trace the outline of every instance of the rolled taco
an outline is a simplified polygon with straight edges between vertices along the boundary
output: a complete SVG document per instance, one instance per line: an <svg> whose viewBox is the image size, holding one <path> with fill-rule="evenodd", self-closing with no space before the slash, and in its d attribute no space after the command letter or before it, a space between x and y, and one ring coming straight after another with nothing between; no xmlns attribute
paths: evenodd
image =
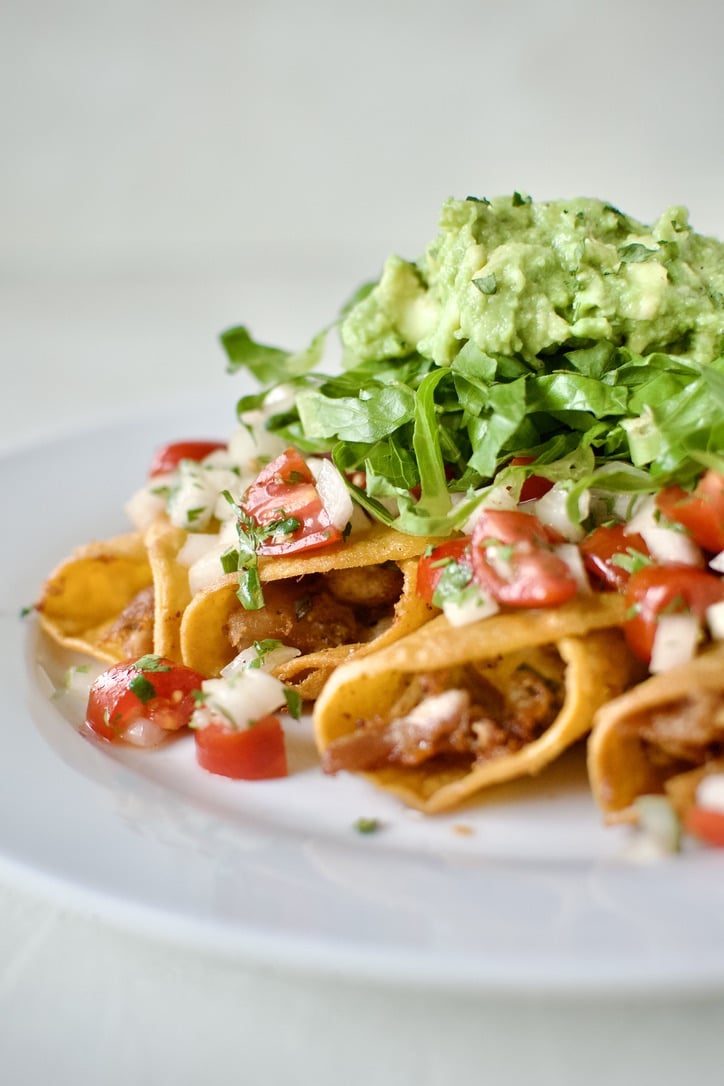
<svg viewBox="0 0 724 1086"><path fill-rule="evenodd" d="M152 570L143 537L135 532L105 540L93 542L77 549L51 573L35 606L41 625L53 640L65 647L111 663L154 650L154 591Z"/></svg>
<svg viewBox="0 0 724 1086"><path fill-rule="evenodd" d="M669 793L678 808L683 809L691 802L697 780L710 769L720 771L724 751L724 644L717 642L688 663L653 676L604 706L597 713L588 747L588 765L593 794L608 822L636 821L634 801L644 794Z"/></svg>
<svg viewBox="0 0 724 1086"><path fill-rule="evenodd" d="M238 576L229 573L197 593L184 611L180 627L180 646L182 662L207 676L217 676L238 654L257 643L272 639L298 651L300 655L274 670L274 674L306 700L316 699L333 670L352 657L363 655L389 644L430 620L435 611L416 594L417 559L431 540L409 536L375 525L353 541L316 551L260 559L259 568L266 606L258 610L245 610L237 597Z"/></svg>
<svg viewBox="0 0 724 1086"><path fill-rule="evenodd" d="M183 614L192 597L190 588L187 568L179 559L179 555L188 537L185 531L175 526L164 516L154 521L145 534L144 539L152 575L154 591L153 642L155 654L180 662L182 658L180 639L180 627Z"/></svg>
<svg viewBox="0 0 724 1086"><path fill-rule="evenodd" d="M462 628L452 628L443 615L381 651L344 665L332 676L315 706L313 727L325 772L356 771L412 806L430 814L447 810L491 785L538 773L590 729L596 709L624 690L640 672L618 628L623 618L623 600L614 594L602 594L575 600L558 608L499 614Z"/></svg>

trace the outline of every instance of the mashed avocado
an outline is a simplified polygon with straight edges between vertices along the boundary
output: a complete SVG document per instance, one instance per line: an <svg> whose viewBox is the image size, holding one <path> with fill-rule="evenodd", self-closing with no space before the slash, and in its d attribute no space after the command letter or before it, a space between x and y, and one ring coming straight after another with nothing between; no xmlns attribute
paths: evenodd
<svg viewBox="0 0 724 1086"><path fill-rule="evenodd" d="M347 365L417 354L448 367L468 340L486 354L521 358L531 364L554 352L606 342L645 355L660 351L697 362L708 362L721 355L724 344L724 243L692 232L684 207L670 207L653 226L645 226L600 200L580 198L536 203L517 193L511 197L450 199L443 205L439 233L420 260L413 263L392 255L373 289L350 309L340 328Z"/></svg>

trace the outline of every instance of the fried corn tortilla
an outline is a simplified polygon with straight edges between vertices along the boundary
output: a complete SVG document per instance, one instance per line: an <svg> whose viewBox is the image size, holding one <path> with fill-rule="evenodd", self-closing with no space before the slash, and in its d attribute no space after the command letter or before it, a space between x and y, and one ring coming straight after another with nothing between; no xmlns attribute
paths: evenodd
<svg viewBox="0 0 724 1086"><path fill-rule="evenodd" d="M316 698L333 670L346 660L387 645L428 621L435 612L416 595L417 559L430 541L426 538L403 535L377 525L353 541L321 550L260 560L260 576L264 587L265 607L257 611L245 611L237 597L238 577L230 573L197 594L185 609L179 629L182 662L205 675L214 677L242 650L264 639L275 639L300 650L300 655L273 673L307 700Z"/></svg>
<svg viewBox="0 0 724 1086"><path fill-rule="evenodd" d="M157 654L181 662L180 628L182 616L191 599L187 567L178 561L178 556L187 538L187 532L171 524L166 517L161 517L151 525L144 537L154 585L153 651Z"/></svg>
<svg viewBox="0 0 724 1086"><path fill-rule="evenodd" d="M154 642L154 599L153 576L145 543L140 534L130 533L102 541L96 541L77 549L50 574L36 607L41 627L60 645L110 663L152 651Z"/></svg>
<svg viewBox="0 0 724 1086"><path fill-rule="evenodd" d="M324 769L329 773L345 769L358 772L412 806L430 814L450 809L486 787L539 772L589 730L597 708L622 692L640 674L618 627L623 619L624 605L619 595L603 594L580 598L558 608L499 614L462 628L451 627L443 615L381 651L342 666L331 677L315 706L313 726Z"/></svg>
<svg viewBox="0 0 724 1086"><path fill-rule="evenodd" d="M589 774L594 795L608 822L635 821L633 803L640 795L668 792L680 809L692 800L695 783L703 773L720 763L724 751L724 646L720 641L686 664L653 676L601 708L596 715L588 749Z"/></svg>

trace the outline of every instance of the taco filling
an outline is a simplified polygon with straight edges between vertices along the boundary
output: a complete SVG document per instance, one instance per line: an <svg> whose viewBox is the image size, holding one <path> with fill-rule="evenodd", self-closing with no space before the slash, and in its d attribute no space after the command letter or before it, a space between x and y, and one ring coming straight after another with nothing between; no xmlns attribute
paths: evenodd
<svg viewBox="0 0 724 1086"><path fill-rule="evenodd" d="M139 591L129 602L101 638L99 643L101 648L107 647L121 656L129 658L152 653L154 648L154 629L155 613L154 586L150 585Z"/></svg>
<svg viewBox="0 0 724 1086"><path fill-rule="evenodd" d="M322 764L325 772L373 770L387 765L416 766L436 760L470 767L514 753L541 736L557 717L562 707L565 691L565 666L556 648L545 646L532 653L516 654L503 660L479 661L462 666L434 670L416 675L404 693L385 715L359 721L355 731L334 741L323 751Z"/></svg>
<svg viewBox="0 0 724 1086"><path fill-rule="evenodd" d="M265 639L274 638L306 655L341 645L368 642L385 626L391 624L395 605L401 595L404 577L398 566L391 562L363 568L332 570L324 574L309 574L299 578L270 583L265 589L265 606L258 610L245 610L240 607L228 617L228 642L239 651Z"/></svg>
<svg viewBox="0 0 724 1086"><path fill-rule="evenodd" d="M610 821L635 819L634 801L642 795L669 791L678 778L720 762L724 756L724 649L718 644L702 653L691 663L650 678L601 709L596 718L589 748L589 773L595 798Z"/></svg>

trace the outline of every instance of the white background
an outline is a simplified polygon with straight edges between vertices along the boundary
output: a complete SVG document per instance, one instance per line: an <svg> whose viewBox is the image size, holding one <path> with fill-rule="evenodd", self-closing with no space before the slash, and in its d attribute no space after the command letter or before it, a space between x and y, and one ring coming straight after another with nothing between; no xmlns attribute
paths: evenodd
<svg viewBox="0 0 724 1086"><path fill-rule="evenodd" d="M510 2L368 0L365 4L184 0L4 0L0 22L0 448L170 399L189 400L202 391L228 398L231 425L235 392L216 341L219 330L239 321L266 340L299 347L330 318L357 283L374 275L390 250L414 258L432 236L444 197L526 191L538 198L595 194L648 221L673 202L688 205L695 228L724 237L723 8L718 2ZM399 995L346 986L334 997L322 981L286 977L283 966L264 976L158 948L8 884L0 887L0 1077L12 1084L176 1081L296 1082L339 1083L445 1083L484 1073L506 1082L676 1081L716 1064L721 1003L614 1006L504 1006L427 993Z"/></svg>

